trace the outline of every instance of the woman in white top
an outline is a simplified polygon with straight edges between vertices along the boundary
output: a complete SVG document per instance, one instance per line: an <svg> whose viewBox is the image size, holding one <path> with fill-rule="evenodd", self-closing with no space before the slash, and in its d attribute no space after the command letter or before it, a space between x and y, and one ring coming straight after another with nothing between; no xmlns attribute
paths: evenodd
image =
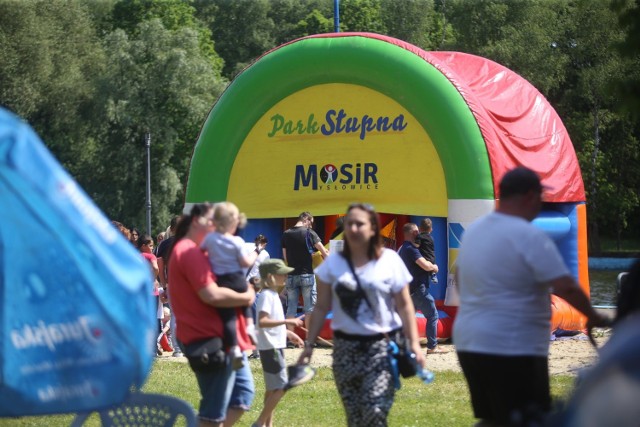
<svg viewBox="0 0 640 427"><path fill-rule="evenodd" d="M332 328L334 337L333 368L335 381L345 409L349 426L386 426L388 414L393 402L394 392L393 380L387 350L390 336L401 336L403 331L421 367L425 361L419 343L414 310L408 290L408 284L412 278L399 256L393 251L383 247L378 217L371 205L361 204L349 205L344 223L344 248L342 253L333 253L316 269L318 297L311 319L307 343L298 363L307 363L311 358L314 345L329 310L333 311Z"/></svg>

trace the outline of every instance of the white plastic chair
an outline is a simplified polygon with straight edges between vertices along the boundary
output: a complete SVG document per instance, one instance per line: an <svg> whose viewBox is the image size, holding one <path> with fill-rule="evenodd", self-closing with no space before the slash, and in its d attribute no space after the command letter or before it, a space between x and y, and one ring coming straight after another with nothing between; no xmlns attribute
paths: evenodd
<svg viewBox="0 0 640 427"><path fill-rule="evenodd" d="M197 421L194 409L186 402L172 396L148 393L132 392L123 403L97 411L101 420L102 426L137 427L167 427L174 426L179 416L183 417L187 427L196 427ZM72 423L70 427L81 427L93 412L78 414Z"/></svg>

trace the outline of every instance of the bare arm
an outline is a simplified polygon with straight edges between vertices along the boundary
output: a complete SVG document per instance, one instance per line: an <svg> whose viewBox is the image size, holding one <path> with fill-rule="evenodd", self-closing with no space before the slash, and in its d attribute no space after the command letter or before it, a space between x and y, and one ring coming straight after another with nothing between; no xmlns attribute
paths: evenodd
<svg viewBox="0 0 640 427"><path fill-rule="evenodd" d="M150 263L154 279L158 276L159 272L159 266L157 260L152 260Z"/></svg>
<svg viewBox="0 0 640 427"><path fill-rule="evenodd" d="M241 266L242 267L247 268L252 266L255 262L256 261L259 254L254 250L247 254L239 257L239 262Z"/></svg>
<svg viewBox="0 0 640 427"><path fill-rule="evenodd" d="M289 264L287 258L286 248L283 247L282 250L283 258L284 262L288 265Z"/></svg>
<svg viewBox="0 0 640 427"><path fill-rule="evenodd" d="M311 316L309 327L307 334L307 346L305 347L298 360L298 364L308 363L311 359L313 351L313 346L323 326L327 314L331 307L332 301L331 285L321 281L322 280L317 280L317 301Z"/></svg>
<svg viewBox="0 0 640 427"><path fill-rule="evenodd" d="M562 298L586 316L588 321L587 325L591 327L596 326L607 326L611 321L594 310L588 298L576 282L571 276L563 276L549 282L554 294Z"/></svg>
<svg viewBox="0 0 640 427"><path fill-rule="evenodd" d="M416 264L424 270L430 272L438 273L438 266L428 261L423 257L422 257L416 260Z"/></svg>
<svg viewBox="0 0 640 427"><path fill-rule="evenodd" d="M158 279L162 287L166 287L167 283L167 278L165 274L165 263L163 258L158 256L157 261L159 271L158 278Z"/></svg>
<svg viewBox="0 0 640 427"><path fill-rule="evenodd" d="M264 312L259 312L258 326L261 328L271 328L283 325L288 325L292 326L297 327L303 326L304 322L298 318L292 318L281 320L276 320L269 317L268 313Z"/></svg>
<svg viewBox="0 0 640 427"><path fill-rule="evenodd" d="M329 254L329 252L322 243L323 242L319 242L314 245L314 247L319 251L320 251L322 258L325 259Z"/></svg>
<svg viewBox="0 0 640 427"><path fill-rule="evenodd" d="M299 348L304 346L304 342L295 332L288 330L287 331L287 339L292 342L296 344Z"/></svg>
<svg viewBox="0 0 640 427"><path fill-rule="evenodd" d="M253 251L245 255L241 255L239 261L240 265L245 268L252 267L257 260L260 252L265 249L266 244L258 244Z"/></svg>
<svg viewBox="0 0 640 427"><path fill-rule="evenodd" d="M220 308L227 308L247 306L251 305L255 298L255 293L251 287L246 292L240 293L234 291L228 288L219 287L216 282L211 282L206 287L202 288L198 291L199 298L205 303L212 306Z"/></svg>
<svg viewBox="0 0 640 427"><path fill-rule="evenodd" d="M424 367L425 363L425 359L420 346L415 316L415 311L409 292L409 286L407 285L403 287L402 291L394 295L394 299L396 304L397 310L401 318L403 326L403 331L410 344L412 350L416 356L416 360L420 366Z"/></svg>

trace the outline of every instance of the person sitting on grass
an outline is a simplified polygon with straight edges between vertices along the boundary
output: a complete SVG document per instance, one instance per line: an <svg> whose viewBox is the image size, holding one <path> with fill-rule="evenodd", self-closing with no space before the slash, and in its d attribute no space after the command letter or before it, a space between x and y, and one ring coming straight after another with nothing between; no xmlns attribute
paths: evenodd
<svg viewBox="0 0 640 427"><path fill-rule="evenodd" d="M286 326L299 327L303 325L303 321L298 318L285 319L284 312L279 294L284 287L287 275L295 269L286 266L281 259L271 259L260 264L259 269L262 289L257 298L257 337L260 359L263 369L265 388L264 407L257 420L251 427L272 427L273 415L276 407L288 386L288 378L283 350L286 346L286 339L303 346L303 340L292 331L287 330Z"/></svg>

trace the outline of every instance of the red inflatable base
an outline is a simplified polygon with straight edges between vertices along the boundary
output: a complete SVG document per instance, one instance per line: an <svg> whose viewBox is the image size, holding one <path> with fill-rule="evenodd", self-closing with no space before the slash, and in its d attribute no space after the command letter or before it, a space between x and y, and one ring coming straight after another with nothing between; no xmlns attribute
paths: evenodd
<svg viewBox="0 0 640 427"><path fill-rule="evenodd" d="M453 322L453 318L446 315L438 319L437 333L437 337L441 339L449 339L451 336ZM331 326L331 319L326 319L319 335L322 339L329 340L333 338ZM416 321L418 332L420 338L426 338L426 318L420 315L421 316L416 316ZM296 328L294 332L303 339L306 339L306 332L300 328Z"/></svg>

